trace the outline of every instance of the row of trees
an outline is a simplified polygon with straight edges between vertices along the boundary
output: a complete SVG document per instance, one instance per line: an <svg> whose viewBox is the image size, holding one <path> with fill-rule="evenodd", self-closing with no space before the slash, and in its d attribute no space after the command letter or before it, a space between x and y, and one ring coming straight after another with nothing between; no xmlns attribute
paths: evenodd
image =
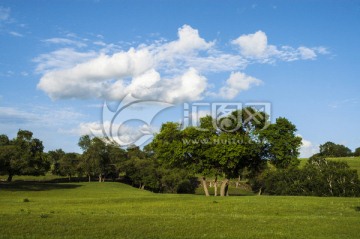
<svg viewBox="0 0 360 239"><path fill-rule="evenodd" d="M82 136L78 144L83 151L82 154L72 153L66 153L60 149L44 153L42 142L32 137L32 132L19 130L17 137L11 140L5 135L0 135L0 174L7 174L9 182L14 175L39 175L44 174L50 170L55 175L67 176L70 181L73 176L87 176L89 181L96 176L101 183L108 178L115 180L121 175L126 182L140 188L156 192L193 193L198 185L198 177L206 195L209 196L207 177L214 178L215 195L217 195L218 177L222 178L220 186L220 196L228 195L229 181L233 178L237 178L245 173L254 190L270 194L295 195L325 195L340 196L356 195L358 184L357 174L342 164L324 161L325 157L342 156L343 152L350 152L339 145L328 142L321 146L319 154L314 156L305 167L300 169L298 157L302 139L296 135L296 127L285 118L278 118L275 123L271 124L267 115L252 108L245 108L218 119L214 119L210 116L200 118L200 127L189 127L183 128L179 123L169 122L163 124L159 133L155 135L153 141L142 149L135 146L125 149L105 138ZM319 189L325 189L321 191L313 189L314 184ZM329 176L325 177L324 172Z"/></svg>
<svg viewBox="0 0 360 239"><path fill-rule="evenodd" d="M66 153L61 149L54 150L46 153L42 151L44 148L40 140L32 137L32 132L24 130L19 130L17 137L11 140L5 135L0 135L0 175L8 175L7 181L11 182L14 175L31 175L35 176L44 175L50 171L53 175L66 176L71 181L73 177L87 177L89 181L96 177L99 182L103 182L108 178L112 180L118 179L120 174L127 183L140 188L158 192L185 193L194 193L197 183L197 179L184 170L181 170L165 167L153 158L150 153L135 146L124 149L106 139L96 137L84 136L79 139L79 145L83 152L82 154L74 153Z"/></svg>
<svg viewBox="0 0 360 239"><path fill-rule="evenodd" d="M252 185L254 190L260 190L264 193L272 195L290 195L313 196L338 196L349 197L360 196L360 182L358 176L357 171L349 168L349 167L345 162L329 161L323 158L317 156L309 159L305 166L301 168L297 167L292 167L285 169L272 170L270 169L266 170L254 180L252 180Z"/></svg>
<svg viewBox="0 0 360 239"><path fill-rule="evenodd" d="M319 146L320 151L317 155L316 153L317 156L326 157L343 157L356 156L360 156L360 147L356 148L354 152L352 152L349 148L345 146L340 144L336 144L332 142L329 141Z"/></svg>

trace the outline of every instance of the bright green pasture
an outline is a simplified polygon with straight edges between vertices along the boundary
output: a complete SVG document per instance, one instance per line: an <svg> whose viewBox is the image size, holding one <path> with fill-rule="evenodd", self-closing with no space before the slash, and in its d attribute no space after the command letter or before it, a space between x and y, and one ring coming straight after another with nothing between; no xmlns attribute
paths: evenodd
<svg viewBox="0 0 360 239"><path fill-rule="evenodd" d="M360 157L339 157L337 158L325 158L328 160L340 161L347 162L350 167L350 168L358 170L357 171L360 178ZM300 166L304 166L306 164L307 160L308 159L300 159Z"/></svg>
<svg viewBox="0 0 360 239"><path fill-rule="evenodd" d="M0 238L325 238L359 238L360 232L360 198L283 197L267 196L206 197L197 195L186 195L154 194L146 191L142 191L120 183L100 183L96 182L88 183L67 183L61 184L16 182L11 184L0 184Z"/></svg>

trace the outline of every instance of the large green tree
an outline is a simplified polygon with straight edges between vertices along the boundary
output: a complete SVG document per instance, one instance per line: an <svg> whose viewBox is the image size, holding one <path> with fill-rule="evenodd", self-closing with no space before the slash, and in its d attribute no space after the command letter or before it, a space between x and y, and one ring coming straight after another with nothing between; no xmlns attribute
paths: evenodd
<svg viewBox="0 0 360 239"><path fill-rule="evenodd" d="M276 122L260 132L260 138L263 143L265 147L266 157L272 164L278 168L287 168L291 166L297 166L299 163L298 157L302 139L298 136L295 135L297 130L295 125L285 118L276 118Z"/></svg>
<svg viewBox="0 0 360 239"><path fill-rule="evenodd" d="M78 174L79 171L80 155L76 153L65 153L60 159L58 162L58 165L59 175L68 176L69 180L70 181L71 181L71 177L77 174Z"/></svg>
<svg viewBox="0 0 360 239"><path fill-rule="evenodd" d="M340 144L336 144L332 142L329 141L325 143L321 145L320 144L320 149L319 156L326 157L346 157L351 156L352 153L350 149L345 146Z"/></svg>
<svg viewBox="0 0 360 239"><path fill-rule="evenodd" d="M262 144L258 139L258 132L264 127L267 122L267 118L265 114L257 112L254 108L246 108L240 111L236 111L231 114L219 119L213 119L210 115L200 119L200 127L188 127L182 130L179 124L169 122L163 125L159 134L156 135L152 143L153 148L157 157L164 162L168 162L171 166L185 168L193 173L202 175L201 179L204 190L206 196L209 196L206 181L206 175L212 175L216 176L221 175L225 177L222 182L220 195L224 196L227 195L227 190L230 178L237 176L240 170L248 167L255 171L261 168L264 163L263 158Z"/></svg>
<svg viewBox="0 0 360 239"><path fill-rule="evenodd" d="M29 131L25 130L18 130L17 137L10 141L5 135L0 136L0 165L2 166L0 169L0 173L8 175L8 181L12 181L12 177L15 175L35 175L33 176L44 175L48 171L50 167L50 163L46 159L43 152L44 148L42 143L39 139L33 138L33 133Z"/></svg>
<svg viewBox="0 0 360 239"><path fill-rule="evenodd" d="M99 182L103 182L107 176L113 177L117 176L115 175L118 171L117 166L119 161L125 156L124 150L114 143L111 142L105 138L93 137L95 138L90 138L90 136L82 136L79 140L78 144L84 151L81 157L81 161L80 166L83 172L85 172L88 177L89 181L91 181L91 177L98 176Z"/></svg>

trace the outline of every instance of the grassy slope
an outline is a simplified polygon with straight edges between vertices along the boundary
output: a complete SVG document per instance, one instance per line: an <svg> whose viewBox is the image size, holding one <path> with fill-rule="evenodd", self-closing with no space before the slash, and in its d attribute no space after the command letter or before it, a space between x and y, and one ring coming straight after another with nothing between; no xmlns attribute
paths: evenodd
<svg viewBox="0 0 360 239"><path fill-rule="evenodd" d="M247 196L219 198L189 195L154 194L149 192L143 191L118 183L97 183L58 184L28 184L24 183L6 184L0 184L0 238L327 238L358 238L360 231L360 198L279 197L261 196ZM28 198L31 202L23 202L23 198Z"/></svg>
<svg viewBox="0 0 360 239"><path fill-rule="evenodd" d="M358 170L357 171L360 178L360 157L345 157L341 158L341 157L339 158L326 158L329 160L339 161L343 161L347 162L350 167L350 168ZM308 159L301 159L300 162L300 166L304 166L307 160Z"/></svg>

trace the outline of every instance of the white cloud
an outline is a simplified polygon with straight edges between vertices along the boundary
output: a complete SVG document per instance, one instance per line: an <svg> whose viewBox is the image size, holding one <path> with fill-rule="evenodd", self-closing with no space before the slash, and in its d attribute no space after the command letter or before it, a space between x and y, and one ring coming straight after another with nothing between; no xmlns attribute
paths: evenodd
<svg viewBox="0 0 360 239"><path fill-rule="evenodd" d="M86 44L82 42L69 39L65 38L49 38L51 39L47 39L43 40L43 42L55 44L66 45L73 45L77 47L84 47L88 46Z"/></svg>
<svg viewBox="0 0 360 239"><path fill-rule="evenodd" d="M6 21L10 16L10 8L7 8L0 6L0 21Z"/></svg>
<svg viewBox="0 0 360 239"><path fill-rule="evenodd" d="M232 41L231 43L238 46L240 48L241 54L245 56L245 57L256 58L260 59L269 57L269 56L277 54L276 46L268 45L267 41L267 37L265 33L261 31L257 31L257 32L253 34L243 35Z"/></svg>
<svg viewBox="0 0 360 239"><path fill-rule="evenodd" d="M23 35L19 33L14 31L10 31L9 34L16 37L23 37Z"/></svg>
<svg viewBox="0 0 360 239"><path fill-rule="evenodd" d="M212 47L214 43L210 42L206 42L204 39L199 36L198 30L194 29L188 25L184 25L184 26L178 29L178 40L167 43L158 48L157 49L157 56L160 60L164 59L167 60L171 60L175 57L187 56L199 51L208 49Z"/></svg>
<svg viewBox="0 0 360 239"><path fill-rule="evenodd" d="M319 152L319 147L314 145L312 142L303 138L302 139L302 144L300 150L300 158L308 158L315 154ZM298 136L302 137L299 135L298 135Z"/></svg>
<svg viewBox="0 0 360 239"><path fill-rule="evenodd" d="M125 146L135 143L141 144L153 137L153 136L158 130L152 127L145 124L136 126L132 126L124 124L123 125L119 125L112 123L109 121L105 121L104 123L96 122L90 122L80 123L78 127L70 130L62 130L63 133L67 133L79 136L85 135L89 135L98 137L111 136L110 139L120 145ZM111 129L117 129L116 135L109 134Z"/></svg>
<svg viewBox="0 0 360 239"><path fill-rule="evenodd" d="M231 42L240 48L241 54L221 51L216 46L216 41L207 41L200 36L198 30L194 29L187 24L178 29L178 39L169 42L162 40L156 41L149 45L141 44L137 47L132 47L126 51L114 44L107 44L101 41L95 41L93 46L101 48L96 51L79 52L71 48L63 48L40 56L34 59L37 64L36 72L43 74L37 87L47 93L52 99L75 98L95 98L111 100L120 100L126 95L130 93L137 97L144 99L154 99L161 100L171 103L202 99L206 94L227 99L233 99L237 94L261 83L261 81L238 71L243 70L254 60L261 63L272 62L276 59L288 61L301 59L306 60L316 58L317 54L326 50L321 48L315 49L303 47L296 48L282 46L279 50L276 46L268 44L266 34L261 31L247 35L243 35ZM212 73L225 73L234 72L221 88L219 93L209 92L211 83L206 76ZM63 38L52 38L44 41L54 43L72 45L83 47L82 42L75 41Z"/></svg>
<svg viewBox="0 0 360 239"><path fill-rule="evenodd" d="M318 54L328 54L327 48L323 47L318 47L310 48L302 46L295 48L288 46L282 46L278 47L274 45L269 45L267 36L263 31L258 31L253 34L242 35L236 39L230 42L239 48L240 52L244 57L257 60L263 63L272 62L276 60L288 61L303 60L311 60L316 59Z"/></svg>
<svg viewBox="0 0 360 239"><path fill-rule="evenodd" d="M315 51L309 48L305 47L299 47L298 50L301 57L301 58L305 60L310 59L315 59L317 55L316 55Z"/></svg>
<svg viewBox="0 0 360 239"><path fill-rule="evenodd" d="M249 89L253 86L257 86L263 83L262 82L262 81L256 78L247 75L241 72L233 72L227 80L225 86L224 86L220 89L219 94L222 97L226 99L232 99L238 95L241 91L245 91Z"/></svg>
<svg viewBox="0 0 360 239"><path fill-rule="evenodd" d="M198 71L190 67L168 77L161 77L159 72L155 70L155 67L160 68L164 65L173 64L174 58L185 58L189 54L196 54L196 51L204 50L209 48L212 45L199 37L198 32L187 25L179 29L179 39L175 41L158 46L140 46L138 49L132 48L126 52L122 51L109 55L103 53L86 61L88 54L75 52L71 49L65 49L38 57L35 61L39 63L36 71L46 71L38 84L38 88L44 90L52 99L67 98L101 98L115 100L119 100L127 94L132 93L138 97L143 97L160 99L169 102L179 102L185 100L190 100L201 99L201 95L207 87L206 78L200 75ZM68 57L69 54L74 59L72 63L63 59ZM61 69L47 70L60 65ZM84 60L74 66L74 62L78 62Z"/></svg>
<svg viewBox="0 0 360 239"><path fill-rule="evenodd" d="M57 50L50 53L42 54L35 58L33 61L38 64L36 68L36 72L41 73L45 73L49 71L61 70L62 69L67 69L89 60L97 56L97 53L93 51L85 52L78 52L71 48L62 48Z"/></svg>
<svg viewBox="0 0 360 239"><path fill-rule="evenodd" d="M42 125L40 126L50 125L52 126L65 124L69 122L78 120L84 116L84 115L73 110L68 108L54 109L47 107L28 107L27 109L23 109L14 107L0 107L0 123L9 125L14 124L16 125L21 124Z"/></svg>
<svg viewBox="0 0 360 239"><path fill-rule="evenodd" d="M3 124L21 123L25 123L37 120L40 118L35 114L30 112L23 111L13 107L0 107L0 123Z"/></svg>

